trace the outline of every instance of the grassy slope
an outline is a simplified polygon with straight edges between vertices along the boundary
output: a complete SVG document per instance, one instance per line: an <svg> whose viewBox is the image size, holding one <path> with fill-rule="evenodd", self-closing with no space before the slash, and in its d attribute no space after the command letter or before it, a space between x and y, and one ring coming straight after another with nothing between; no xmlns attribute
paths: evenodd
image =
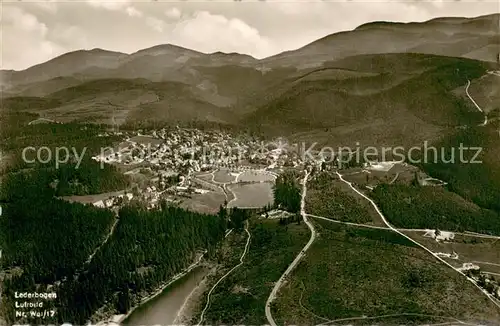
<svg viewBox="0 0 500 326"><path fill-rule="evenodd" d="M308 184L308 188L306 200L306 209L307 213L330 218L342 221L360 223L365 223L373 221L366 207L353 196L341 190L338 184L336 183L338 179L333 176L326 173L322 173L314 177Z"/></svg>
<svg viewBox="0 0 500 326"><path fill-rule="evenodd" d="M482 75L487 68L481 63L473 60L410 54L358 56L330 63L328 67L350 69L360 72L375 72L381 75L335 80L326 76L324 69L320 69L322 78L312 78L314 73L308 72L308 78L290 80L287 85L275 90L277 94L267 103L251 114L247 116L245 122L253 125L262 131L275 130L288 133L302 131L313 132L317 130L331 131L324 136L332 138L336 136L345 138L346 128L351 127L347 131L351 137L367 139L371 144L377 140L397 145L416 138L410 130L404 131L405 126L409 128L418 123L420 130L417 134L423 136L434 129L469 124L473 121L481 122L481 115L469 106L467 102L452 95L451 91L457 87L466 84L468 78L476 78ZM378 123L382 124L376 128L363 133L355 129L365 129ZM338 69L334 69L332 74L338 74ZM369 94L360 95L363 90Z"/></svg>
<svg viewBox="0 0 500 326"><path fill-rule="evenodd" d="M303 223L299 226L295 224L290 224L286 227L280 226L276 220L261 220L252 222L250 231L252 235L249 251L244 263L220 284L211 296L211 305L206 315L205 324L245 324L258 325L267 323L264 313L265 303L274 285L284 271L307 241L309 237L309 231Z"/></svg>
<svg viewBox="0 0 500 326"><path fill-rule="evenodd" d="M218 107L204 100L195 94L189 85L177 82L153 82L143 79L101 79L82 83L78 85L59 90L44 97L18 97L8 98L4 100L2 107L15 111L24 110L34 112L45 111L47 115L54 116L61 119L98 118L106 122L114 115L117 119L144 120L153 119L159 121L205 121L226 122L234 120L233 114L230 110Z"/></svg>
<svg viewBox="0 0 500 326"><path fill-rule="evenodd" d="M320 236L293 274L290 280L280 292L273 310L279 324L311 325L326 321L311 314L311 312L328 320L342 318L403 313L415 313L448 316L465 319L496 321L500 318L499 311L478 290L452 270L437 264L434 259L402 237L388 231L353 228L324 221L315 221ZM370 320L370 323L379 322L411 325L415 322L433 321L437 322L443 320L426 317L403 316L391 318Z"/></svg>

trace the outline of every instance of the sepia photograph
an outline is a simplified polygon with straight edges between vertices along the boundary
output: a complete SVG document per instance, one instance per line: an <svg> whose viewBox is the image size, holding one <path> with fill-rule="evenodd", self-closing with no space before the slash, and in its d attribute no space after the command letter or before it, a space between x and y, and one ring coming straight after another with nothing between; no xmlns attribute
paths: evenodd
<svg viewBox="0 0 500 326"><path fill-rule="evenodd" d="M0 326L210 326L227 325L312 326L500 326L500 2L494 0L39 0L0 0Z"/></svg>

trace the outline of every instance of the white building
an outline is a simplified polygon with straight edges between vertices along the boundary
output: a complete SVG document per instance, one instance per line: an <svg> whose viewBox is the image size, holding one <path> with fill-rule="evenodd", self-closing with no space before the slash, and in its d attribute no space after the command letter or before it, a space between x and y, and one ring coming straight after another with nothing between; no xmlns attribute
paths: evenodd
<svg viewBox="0 0 500 326"><path fill-rule="evenodd" d="M99 201L93 203L94 206L97 207L105 208L105 204L104 204L103 200L99 200Z"/></svg>

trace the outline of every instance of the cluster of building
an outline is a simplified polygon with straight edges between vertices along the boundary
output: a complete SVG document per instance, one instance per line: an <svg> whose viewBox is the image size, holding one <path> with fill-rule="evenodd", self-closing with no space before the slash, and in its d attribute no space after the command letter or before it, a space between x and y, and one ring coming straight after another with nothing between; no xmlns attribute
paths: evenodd
<svg viewBox="0 0 500 326"><path fill-rule="evenodd" d="M177 128L154 130L146 133L141 131L121 134L125 140L114 148L106 148L98 155L93 157L95 161L118 165L127 169L125 173L132 176L137 173L147 176L147 185L142 185L140 190L134 193L136 200L144 201L153 207L161 198L168 199L174 195L184 197L196 194L203 194L209 191L221 191L220 187L195 177L205 171L213 171L219 168L228 168L235 171L253 169L266 169L277 172L284 167L296 167L303 164L296 150L281 139L268 142L246 135L232 135L223 131ZM110 207L114 205L111 199L94 204L103 207Z"/></svg>
<svg viewBox="0 0 500 326"><path fill-rule="evenodd" d="M114 164L119 164L132 166L146 163L148 165L164 171L174 171L183 175L190 175L191 173L210 170L221 167L227 167L236 169L252 165L266 166L271 169L286 166L298 166L302 164L298 153L287 149L287 145L281 140L277 142L264 142L248 136L240 136L236 137L220 131L204 131L197 129L183 129L178 127L174 129L168 129L155 130L146 135L139 133L129 136L115 149L107 148L99 155L93 157L94 160Z"/></svg>
<svg viewBox="0 0 500 326"><path fill-rule="evenodd" d="M134 197L132 193L124 193L119 195L113 196L108 197L110 198L105 199L101 199L93 203L94 206L98 207L107 208L111 208L113 207L122 205L124 202L129 201Z"/></svg>
<svg viewBox="0 0 500 326"><path fill-rule="evenodd" d="M479 286L487 292L496 299L500 301L500 282L496 277L491 274L499 275L498 274L486 272L481 270L480 266L472 263L463 263L462 267L457 269L463 272L469 277L473 279L476 283Z"/></svg>

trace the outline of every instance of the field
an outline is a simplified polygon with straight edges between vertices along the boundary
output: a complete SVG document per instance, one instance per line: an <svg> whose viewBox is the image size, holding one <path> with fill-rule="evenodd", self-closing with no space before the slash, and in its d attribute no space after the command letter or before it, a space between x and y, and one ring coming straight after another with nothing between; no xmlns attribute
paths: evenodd
<svg viewBox="0 0 500 326"><path fill-rule="evenodd" d="M235 325L262 325L267 323L264 312L265 304L274 284L306 243L309 237L309 232L305 224L290 224L286 226L279 225L278 221L261 219L262 220L252 220L250 229L251 239L249 250L243 264L223 281L218 286L211 296L211 304L203 324L212 325L230 324Z"/></svg>
<svg viewBox="0 0 500 326"><path fill-rule="evenodd" d="M480 266L482 271L500 274L500 241L495 237L488 238L476 236L468 234L455 234L454 239L444 242L438 242L431 238L424 236L425 232L413 231L404 231L404 233L423 244L428 248L435 252L440 252L450 254L456 253L459 256L454 259L446 259L452 266L461 267L463 263L472 263Z"/></svg>
<svg viewBox="0 0 500 326"><path fill-rule="evenodd" d="M360 186L369 186L373 187L381 183L402 184L410 184L415 178L415 173L419 169L414 166L403 164L395 164L389 171L381 171L370 169L352 168L342 171L342 174L345 180L352 182Z"/></svg>
<svg viewBox="0 0 500 326"><path fill-rule="evenodd" d="M390 231L348 227L335 223L314 220L320 236L280 292L272 308L273 314L278 324L312 325L339 319L367 316L372 317L394 314L396 316L355 321L359 324L364 325L376 323L413 325L426 322L456 322L454 318L471 321L489 321L490 326L500 319L500 313L496 307L471 284L454 271L437 263L435 259L404 238ZM344 324L353 322L345 319ZM433 317L423 315L442 316Z"/></svg>
<svg viewBox="0 0 500 326"><path fill-rule="evenodd" d="M221 168L208 174L206 173L200 174L199 177L207 181L218 183L224 183L247 182L273 182L275 179L274 175L268 172L262 171L256 171L252 170L240 172L241 171L234 171L230 169L225 168ZM213 179L211 178L213 174Z"/></svg>
<svg viewBox="0 0 500 326"><path fill-rule="evenodd" d="M223 205L225 200L225 194L221 191L219 192L211 191L204 194L192 194L190 198L186 198L182 197L180 207L191 210L201 213L206 213L210 214L217 213L221 205Z"/></svg>
<svg viewBox="0 0 500 326"><path fill-rule="evenodd" d="M220 169L214 172L213 173L214 176L213 180L218 183L230 183L235 181L236 179L237 178L233 175L232 175L230 170L226 169Z"/></svg>
<svg viewBox="0 0 500 326"><path fill-rule="evenodd" d="M373 224L383 226L384 224L369 202L351 189L348 185L341 181L336 174L324 172L315 176L309 181L306 199L306 209L307 213L337 220L349 222Z"/></svg>
<svg viewBox="0 0 500 326"><path fill-rule="evenodd" d="M210 173L204 172L199 173L195 174L195 177L202 180L209 182L212 182L212 175Z"/></svg>
<svg viewBox="0 0 500 326"><path fill-rule="evenodd" d="M273 204L273 191L271 183L263 182L264 183L241 184L237 184L226 186L235 196L235 197L232 201L228 203L228 207L235 207L256 208L263 207L269 204Z"/></svg>
<svg viewBox="0 0 500 326"><path fill-rule="evenodd" d="M70 202L78 202L84 204L92 204L100 200L104 200L115 196L124 195L125 191L115 191L117 192L112 192L97 194L92 195L74 196L65 196L61 197L61 198Z"/></svg>

